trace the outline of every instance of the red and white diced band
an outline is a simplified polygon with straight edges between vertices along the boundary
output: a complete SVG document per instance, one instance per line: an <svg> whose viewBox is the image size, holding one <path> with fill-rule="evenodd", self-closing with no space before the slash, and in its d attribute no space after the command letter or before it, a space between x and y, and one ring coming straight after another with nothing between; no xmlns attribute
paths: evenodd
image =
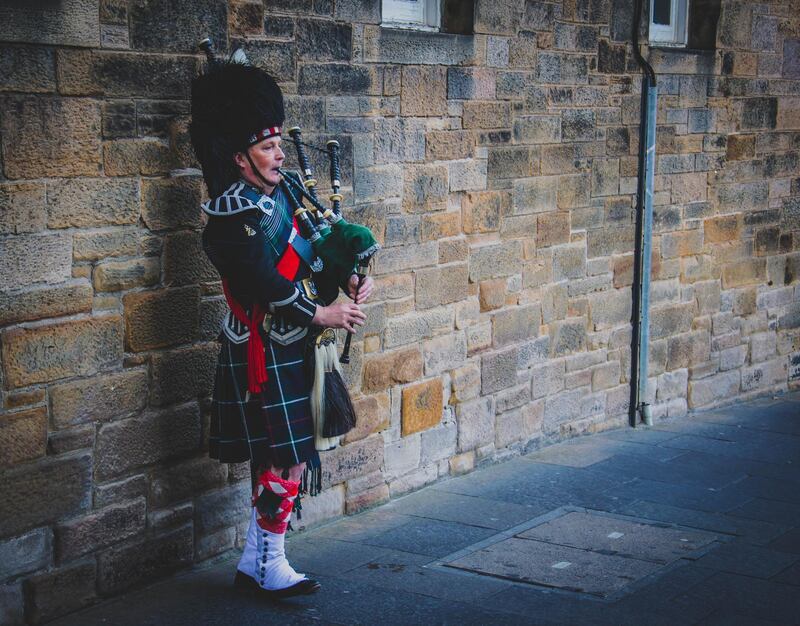
<svg viewBox="0 0 800 626"><path fill-rule="evenodd" d="M278 136L282 134L282 129L279 125L274 127L268 127L261 130L257 132L250 136L249 141L250 145L254 144L269 137Z"/></svg>

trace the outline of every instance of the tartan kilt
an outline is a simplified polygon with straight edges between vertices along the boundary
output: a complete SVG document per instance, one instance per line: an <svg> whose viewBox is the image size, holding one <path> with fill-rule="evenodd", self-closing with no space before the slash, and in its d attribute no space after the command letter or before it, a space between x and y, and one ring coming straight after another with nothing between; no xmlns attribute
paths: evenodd
<svg viewBox="0 0 800 626"><path fill-rule="evenodd" d="M314 444L314 429L310 403L311 384L303 360L307 337L286 345L274 342L263 332L268 379L260 398L255 393L247 401L247 341L237 344L222 333L220 338L221 344L212 399L209 441L209 456L222 462L235 463L249 460L259 466L289 467L304 462L312 469L320 468L320 460Z"/></svg>

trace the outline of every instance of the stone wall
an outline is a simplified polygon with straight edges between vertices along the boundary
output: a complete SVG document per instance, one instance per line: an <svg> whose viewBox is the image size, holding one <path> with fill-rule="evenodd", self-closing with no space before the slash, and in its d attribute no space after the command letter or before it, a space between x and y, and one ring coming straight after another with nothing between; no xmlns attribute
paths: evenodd
<svg viewBox="0 0 800 626"><path fill-rule="evenodd" d="M344 446L325 456L324 495L306 503L305 523L356 511L445 477L550 441L625 423L629 399L632 271L641 76L628 43L632 3L625 0L477 0L474 37L381 30L378 0L66 0L35 4L17 0L0 5L0 224L2 391L0 422L0 621L38 623L240 546L248 498L248 468L209 462L204 453L219 320L225 308L217 277L199 248L201 186L187 137L189 85L202 60L194 51L198 39L210 33L224 50L243 44L252 60L272 71L285 89L290 124L300 124L311 142L336 137L343 145L348 216L371 226L385 246L374 265L377 291L347 374L361 421ZM647 53L659 77L649 400L656 418L799 384L800 367L800 18L790 1L755 3L723 0L715 51L652 50Z"/></svg>

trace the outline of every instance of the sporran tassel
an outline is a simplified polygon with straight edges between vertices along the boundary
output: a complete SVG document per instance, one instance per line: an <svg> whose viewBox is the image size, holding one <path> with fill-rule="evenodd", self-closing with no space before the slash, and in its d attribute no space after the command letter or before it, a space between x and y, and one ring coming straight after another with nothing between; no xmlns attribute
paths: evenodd
<svg viewBox="0 0 800 626"><path fill-rule="evenodd" d="M354 427L356 422L355 412L342 377L342 372L336 348L335 335L331 329L326 329L316 340L314 346L314 371L311 395L311 411L314 422L315 442L316 449L320 451L330 450L339 445L340 437Z"/></svg>
<svg viewBox="0 0 800 626"><path fill-rule="evenodd" d="M325 373L324 394L324 402L325 416L322 433L324 437L342 436L356 426L356 415L348 392L340 372L335 369Z"/></svg>

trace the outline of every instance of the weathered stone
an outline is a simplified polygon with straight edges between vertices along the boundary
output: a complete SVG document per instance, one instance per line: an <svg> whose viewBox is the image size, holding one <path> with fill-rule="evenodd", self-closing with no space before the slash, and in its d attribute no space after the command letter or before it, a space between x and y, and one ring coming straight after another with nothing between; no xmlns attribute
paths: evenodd
<svg viewBox="0 0 800 626"><path fill-rule="evenodd" d="M114 261L98 264L95 268L93 278L94 287L97 292L110 292L155 285L159 282L161 275L161 269L159 259L151 257L122 261Z"/></svg>
<svg viewBox="0 0 800 626"><path fill-rule="evenodd" d="M228 477L228 465L220 463L216 460L205 457L183 462L160 469L154 473L152 481L149 481L149 500L152 507L164 507L183 500L187 500L196 497L198 493L222 487Z"/></svg>
<svg viewBox="0 0 800 626"><path fill-rule="evenodd" d="M586 275L586 251L584 243L579 245L559 246L553 249L552 264L553 280L558 281L569 279L581 278Z"/></svg>
<svg viewBox="0 0 800 626"><path fill-rule="evenodd" d="M227 46L227 34L228 18L226 5L210 0L179 0L175 1L157 0L136 0L128 6L132 48L141 50L185 52L194 49L197 44L197 33L202 32L210 36L217 46L224 50Z"/></svg>
<svg viewBox="0 0 800 626"><path fill-rule="evenodd" d="M609 226L601 229L592 230L587 233L587 254L588 258L592 258L628 252L632 251L634 247L634 229L627 226L623 227L615 226Z"/></svg>
<svg viewBox="0 0 800 626"><path fill-rule="evenodd" d="M232 526L243 519L243 511L247 510L251 504L252 493L249 481L242 481L236 484L227 486L220 490L202 495L195 500L194 513L194 526L197 534L205 534L226 527Z"/></svg>
<svg viewBox="0 0 800 626"><path fill-rule="evenodd" d="M71 272L72 262L72 243L70 235L62 233L38 233L0 237L0 264L4 268L1 286L2 290L15 289L42 282L59 283L69 280L72 276ZM37 254L31 254L34 249Z"/></svg>
<svg viewBox="0 0 800 626"><path fill-rule="evenodd" d="M720 243L728 241L735 241L741 238L741 217L738 213L733 215L723 216L708 219L704 221L704 233L705 241L709 243ZM700 251L698 249L695 253Z"/></svg>
<svg viewBox="0 0 800 626"><path fill-rule="evenodd" d="M440 116L447 114L447 91L446 72L445 68L437 66L407 66L402 68L401 97L401 114L405 116Z"/></svg>
<svg viewBox="0 0 800 626"><path fill-rule="evenodd" d="M433 131L426 134L426 158L433 161L440 160L444 160L467 159L472 158L475 144L475 137L472 132L463 130L450 130L448 131Z"/></svg>
<svg viewBox="0 0 800 626"><path fill-rule="evenodd" d="M98 0L66 0L56 7L44 6L28 6L13 2L5 3L0 9L0 21L3 25L3 41L73 46L99 47L99 19Z"/></svg>
<svg viewBox="0 0 800 626"><path fill-rule="evenodd" d="M553 322L550 326L551 330L551 339L550 343L552 356L558 357L585 349L586 345L586 325L583 319L574 320L569 319L567 320Z"/></svg>
<svg viewBox="0 0 800 626"><path fill-rule="evenodd" d="M438 308L432 310L394 317L392 324L386 328L384 343L385 347L390 348L416 342L452 328L454 315L452 308Z"/></svg>
<svg viewBox="0 0 800 626"><path fill-rule="evenodd" d="M691 408L702 406L725 400L735 396L739 393L740 385L740 371L730 371L705 378L697 380L689 380L689 388L688 403Z"/></svg>
<svg viewBox="0 0 800 626"><path fill-rule="evenodd" d="M172 229L183 227L196 227L200 225L201 212L199 207L202 194L202 179L190 176L182 176L177 178L167 179L146 179L142 181L142 217L146 226L153 231Z"/></svg>
<svg viewBox="0 0 800 626"><path fill-rule="evenodd" d="M666 366L668 370L678 369L700 364L708 361L710 354L710 337L707 331L700 330L681 335L670 337L667 343L667 357Z"/></svg>
<svg viewBox="0 0 800 626"><path fill-rule="evenodd" d="M448 183L448 169L443 165L417 165L405 168L403 180L403 201L402 205L405 210L411 212L423 212L447 209Z"/></svg>
<svg viewBox="0 0 800 626"><path fill-rule="evenodd" d="M525 421L525 412L522 410L515 410L496 415L495 443L495 447L499 449L504 448L513 443L526 439L527 437Z"/></svg>
<svg viewBox="0 0 800 626"><path fill-rule="evenodd" d="M380 95L382 91L382 77L379 69L369 66L334 63L321 65L312 64L308 65L302 65L299 70L298 93L302 94L319 95L323 94L328 95L353 94L363 93L370 95Z"/></svg>
<svg viewBox="0 0 800 626"><path fill-rule="evenodd" d="M541 316L540 306L531 305L514 307L495 313L492 318L493 328L493 343L495 347L502 347L514 343L519 343L537 335Z"/></svg>
<svg viewBox="0 0 800 626"><path fill-rule="evenodd" d="M26 595L28 600L26 613L31 623L42 623L91 604L96 598L96 566L94 560L88 560L77 564L73 564L53 571L36 575L25 581Z"/></svg>
<svg viewBox="0 0 800 626"><path fill-rule="evenodd" d="M467 346L466 335L462 332L452 334L434 338L423 343L423 350L424 370L426 375L436 375L463 365L467 355Z"/></svg>
<svg viewBox="0 0 800 626"><path fill-rule="evenodd" d="M110 549L100 554L98 560L98 585L101 592L106 594L117 593L140 582L155 580L183 567L190 565L193 558L193 530L191 524L164 535L141 542Z"/></svg>
<svg viewBox="0 0 800 626"><path fill-rule="evenodd" d="M490 100L495 98L496 85L494 72L488 68L460 67L449 67L447 71L447 99L477 100Z"/></svg>
<svg viewBox="0 0 800 626"><path fill-rule="evenodd" d="M52 562L52 531L48 528L38 528L23 535L6 539L0 542L0 576L4 580L48 567Z"/></svg>
<svg viewBox="0 0 800 626"><path fill-rule="evenodd" d="M537 216L537 245L541 248L548 247L559 244L569 243L570 239L570 215L567 211L563 212L549 213Z"/></svg>
<svg viewBox="0 0 800 626"><path fill-rule="evenodd" d="M170 234L165 238L164 247L164 281L166 285L175 286L217 281L221 278L202 248L201 233L194 231L183 231Z"/></svg>
<svg viewBox="0 0 800 626"><path fill-rule="evenodd" d="M357 476L362 476L379 469L384 461L384 447L383 438L379 433L344 446L340 446L333 451L321 453L323 472L323 488L349 480Z"/></svg>
<svg viewBox="0 0 800 626"><path fill-rule="evenodd" d="M423 371L423 362L421 353L416 347L384 353L374 358L366 360L364 364L363 387L364 392L369 393L383 390L394 384L411 382L422 377Z"/></svg>
<svg viewBox="0 0 800 626"><path fill-rule="evenodd" d="M509 103L505 102L490 102L468 101L464 103L463 116L463 125L465 129L469 129L478 128L482 129L497 128L508 128L511 124L511 113Z"/></svg>
<svg viewBox="0 0 800 626"><path fill-rule="evenodd" d="M664 233L661 237L661 256L665 259L679 257L696 255L702 253L704 244L704 232L707 239L709 235L708 229L704 230L697 229L693 230Z"/></svg>
<svg viewBox="0 0 800 626"><path fill-rule="evenodd" d="M522 259L522 247L520 241L510 241L505 243L472 248L469 262L470 282L479 282L486 279L512 275L519 272Z"/></svg>
<svg viewBox="0 0 800 626"><path fill-rule="evenodd" d="M491 280L482 281L479 286L479 302L481 311L488 311L501 308L505 303L507 284L507 279L495 279Z"/></svg>
<svg viewBox="0 0 800 626"><path fill-rule="evenodd" d="M557 210L557 199L558 177L538 177L526 179L515 180L513 188L513 211L515 215Z"/></svg>
<svg viewBox="0 0 800 626"><path fill-rule="evenodd" d="M458 450L462 453L492 442L494 438L495 422L494 409L492 399L487 397L459 404L456 410L458 417Z"/></svg>
<svg viewBox="0 0 800 626"><path fill-rule="evenodd" d="M98 478L107 479L123 474L129 470L184 454L198 449L200 444L201 422L197 405L192 403L159 413L152 413L107 424L101 427L97 436L95 466L95 471Z"/></svg>
<svg viewBox="0 0 800 626"><path fill-rule="evenodd" d="M450 191L469 191L486 189L487 183L487 161L483 159L467 159L465 160L458 160L449 162L448 167L449 183Z"/></svg>
<svg viewBox="0 0 800 626"><path fill-rule="evenodd" d="M122 357L121 319L117 316L106 316L82 320L76 320L31 328L18 328L4 331L2 337L3 349L3 364L6 374L6 383L12 387L17 387L44 382L75 375L89 376L109 364L120 361Z"/></svg>
<svg viewBox="0 0 800 626"><path fill-rule="evenodd" d="M56 427L63 428L89 421L106 421L114 417L132 413L140 410L145 406L148 383L147 372L140 369L125 371L101 377L95 376L90 378L54 386L49 389L52 419Z"/></svg>
<svg viewBox="0 0 800 626"><path fill-rule="evenodd" d="M479 38L465 35L455 35L447 33L416 32L412 30L397 30L368 25L364 30L364 61L395 64L454 65L464 63L473 64L481 54L485 52L485 46ZM380 10L369 1L372 16ZM348 3L363 0L347 0Z"/></svg>
<svg viewBox="0 0 800 626"><path fill-rule="evenodd" d="M6 413L0 422L0 448L4 451L0 460L0 467L12 466L18 463L44 456L47 442L47 411L45 406L16 413Z"/></svg>
<svg viewBox="0 0 800 626"><path fill-rule="evenodd" d="M405 387L402 392L402 436L405 437L413 433L429 429L439 424L442 418L443 395L442 384L440 378L435 378L429 381ZM463 349L466 353L466 343Z"/></svg>
<svg viewBox="0 0 800 626"><path fill-rule="evenodd" d="M56 533L59 561L68 561L92 551L103 548L133 536L144 530L146 518L146 501L141 498L127 503L115 505L96 511L85 517L79 518L57 526Z"/></svg>
<svg viewBox="0 0 800 626"><path fill-rule="evenodd" d="M753 284L763 283L766 279L766 259L762 258L753 258L734 262L723 267L722 274L722 283L724 289L728 289Z"/></svg>
<svg viewBox="0 0 800 626"><path fill-rule="evenodd" d="M428 270L421 270L415 274L416 280L416 300L418 308L427 308L464 300L468 294L468 268L466 264L456 264L458 265L441 266L437 268Z"/></svg>
<svg viewBox="0 0 800 626"><path fill-rule="evenodd" d="M145 476L140 474L118 481L95 486L94 495L94 508L101 508L115 504L128 502L146 495L148 487L148 480Z"/></svg>
<svg viewBox="0 0 800 626"><path fill-rule="evenodd" d="M520 146L514 147L501 147L489 149L487 172L489 180L505 179L528 178L538 173L539 165L539 151L536 147Z"/></svg>
<svg viewBox="0 0 800 626"><path fill-rule="evenodd" d="M100 170L100 110L96 103L86 99L20 96L0 97L0 104L5 113L0 124L4 157L4 172L10 178L30 178L58 176L96 176ZM62 141L52 141L52 137L61 137Z"/></svg>
<svg viewBox="0 0 800 626"><path fill-rule="evenodd" d="M451 403L457 403L472 399L476 397L480 394L480 368L473 362L451 371L452 394L450 400Z"/></svg>
<svg viewBox="0 0 800 626"><path fill-rule="evenodd" d="M91 286L87 281L79 279L59 285L44 287L35 287L19 291L0 291L0 326L8 325L13 323L51 317L57 317L91 310L93 293Z"/></svg>
<svg viewBox="0 0 800 626"><path fill-rule="evenodd" d="M0 184L0 235L29 233L43 231L46 225L45 196L45 186L40 183L24 183L16 183Z"/></svg>
<svg viewBox="0 0 800 626"><path fill-rule="evenodd" d="M623 289L589 295L589 303L590 319L594 330L602 330L630 323L632 312L632 301L630 290Z"/></svg>
<svg viewBox="0 0 800 626"><path fill-rule="evenodd" d="M773 97L765 97L761 98L747 98L741 101L741 125L742 129L772 129L776 127L777 119L778 99Z"/></svg>
<svg viewBox="0 0 800 626"><path fill-rule="evenodd" d="M516 375L516 370L518 359L518 348L513 347L481 357L481 394L487 395L508 387L514 386L517 382Z"/></svg>
<svg viewBox="0 0 800 626"><path fill-rule="evenodd" d="M130 350L135 352L170 346L191 341L196 336L199 322L199 287L184 287L183 288L133 293L127 294L123 299L125 314L126 345Z"/></svg>
<svg viewBox="0 0 800 626"><path fill-rule="evenodd" d="M88 509L91 505L92 455L87 453L79 454L73 454L47 458L35 464L28 464L7 470L0 484L0 495L4 504L4 514L0 519L0 533L4 536L13 535L33 527L49 524L57 520L75 515ZM30 494L37 494L34 499Z"/></svg>
<svg viewBox="0 0 800 626"><path fill-rule="evenodd" d="M513 127L514 138L517 143L532 144L536 144L557 143L561 142L561 119L557 116L525 116L514 119Z"/></svg>
<svg viewBox="0 0 800 626"><path fill-rule="evenodd" d="M153 356L152 367L153 382L149 402L154 406L161 406L208 395L213 385L219 347L218 343L212 343L159 353Z"/></svg>
<svg viewBox="0 0 800 626"><path fill-rule="evenodd" d="M348 515L352 515L387 502L390 497L389 486L383 483L355 494L351 496L348 494L345 504L345 511Z"/></svg>
<svg viewBox="0 0 800 626"><path fill-rule="evenodd" d="M151 254L150 245L156 238L142 237L142 232L135 228L116 228L112 229L104 229L79 231L73 234L73 261L96 261L106 257L121 256L134 256L141 251L142 253Z"/></svg>
<svg viewBox="0 0 800 626"><path fill-rule="evenodd" d="M390 426L390 417L388 409L389 404L388 395L378 396L366 396L352 400L357 419L356 425L343 439L343 445L363 439Z"/></svg>

